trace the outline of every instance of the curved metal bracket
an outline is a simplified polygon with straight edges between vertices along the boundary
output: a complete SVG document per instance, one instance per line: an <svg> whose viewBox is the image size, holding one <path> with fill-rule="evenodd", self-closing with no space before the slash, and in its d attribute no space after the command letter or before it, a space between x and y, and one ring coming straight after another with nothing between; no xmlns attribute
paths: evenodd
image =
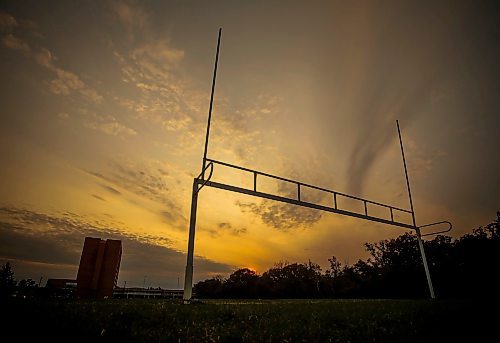
<svg viewBox="0 0 500 343"><path fill-rule="evenodd" d="M210 167L210 172L207 179L205 180L197 190L196 192L198 193L210 180L213 174L214 167L213 166L213 162L208 163L205 168L200 174L197 178L197 180L199 180L203 177L206 170Z"/></svg>
<svg viewBox="0 0 500 343"><path fill-rule="evenodd" d="M439 221L441 222L437 222L420 226L418 226L419 229L422 228L436 225L443 224L448 224L449 226L449 228L445 230L439 231L423 234L421 235L422 237L426 236L439 234L448 232L452 230L452 223L448 221Z"/></svg>

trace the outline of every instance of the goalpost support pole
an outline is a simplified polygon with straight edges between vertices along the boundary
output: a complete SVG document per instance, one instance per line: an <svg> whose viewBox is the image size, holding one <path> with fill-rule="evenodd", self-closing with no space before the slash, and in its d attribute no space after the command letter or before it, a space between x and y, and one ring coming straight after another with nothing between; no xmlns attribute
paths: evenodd
<svg viewBox="0 0 500 343"><path fill-rule="evenodd" d="M426 276L430 294L431 299L435 299L434 290L429 270L424 248L421 236L420 228L416 224L415 214L414 209L412 198L408 174L404 152L403 144L401 134L398 120L396 120L397 127L402 156L405 174L407 187L408 191L410 205L412 217L412 222L416 232L419 249L421 254Z"/></svg>
<svg viewBox="0 0 500 343"><path fill-rule="evenodd" d="M185 275L184 289L183 298L184 302L189 302L192 296L193 276L194 243L195 237L196 216L197 212L198 186L198 179L194 178L193 184L191 208L189 230L188 248ZM205 176L208 146L213 105L214 95L216 83L217 70L221 37L222 28L219 28L215 61L214 66L210 100L205 143L201 174L201 179L204 180Z"/></svg>

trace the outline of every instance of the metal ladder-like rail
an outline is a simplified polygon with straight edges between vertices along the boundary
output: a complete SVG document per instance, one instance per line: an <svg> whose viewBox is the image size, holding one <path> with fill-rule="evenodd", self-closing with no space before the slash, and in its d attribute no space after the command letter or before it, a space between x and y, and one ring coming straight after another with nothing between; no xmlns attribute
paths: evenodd
<svg viewBox="0 0 500 343"><path fill-rule="evenodd" d="M399 212L404 213L412 214L412 211L394 206L350 195L340 192L282 177L216 160L207 158L207 164L204 171L194 180L199 186L198 191L205 186L222 189L234 192L265 198L282 202L311 208L364 219L397 226L409 229L417 229L414 225L395 220L394 216ZM217 182L210 181L214 171L214 164L215 164L247 172L253 175L253 185L252 189L245 188ZM295 198L288 197L264 192L258 190L258 176L274 179L296 185L297 192ZM331 194L331 206L326 206L311 202L305 201L301 194L304 189L312 189ZM352 199L363 205L364 211L363 213L348 210L340 207L339 200L342 198ZM387 209L387 218L369 213L370 206L374 206ZM207 168L211 168L208 178L204 179L203 176Z"/></svg>

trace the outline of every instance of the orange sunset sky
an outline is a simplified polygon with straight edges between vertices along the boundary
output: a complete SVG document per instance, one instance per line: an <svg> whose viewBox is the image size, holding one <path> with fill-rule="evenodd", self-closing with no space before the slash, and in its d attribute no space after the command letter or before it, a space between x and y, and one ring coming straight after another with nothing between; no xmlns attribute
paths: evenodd
<svg viewBox="0 0 500 343"><path fill-rule="evenodd" d="M448 219L455 225L454 238L492 221L500 207L499 157L500 11L495 2L471 1L20 1L0 2L0 262L12 261L16 278L75 278L85 236L121 239L124 244L119 284L173 287L183 286L192 180L200 172L218 27L223 27L219 66L208 157L403 208L409 208L395 120L400 120L418 224ZM199 196L195 254L195 282L218 274L227 275L239 267L250 267L261 273L278 261L303 262L311 260L326 268L332 254L345 264L369 257L362 244L401 235L404 229L204 187ZM252 176L216 168L213 180L251 187ZM278 193L282 187L269 181L262 186ZM319 194L308 195L323 202Z"/></svg>

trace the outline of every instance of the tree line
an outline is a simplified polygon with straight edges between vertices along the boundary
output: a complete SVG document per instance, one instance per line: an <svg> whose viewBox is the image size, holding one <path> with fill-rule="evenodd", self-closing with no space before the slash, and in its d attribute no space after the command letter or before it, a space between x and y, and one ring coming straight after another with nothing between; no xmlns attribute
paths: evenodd
<svg viewBox="0 0 500 343"><path fill-rule="evenodd" d="M29 278L20 280L19 282L15 280L14 275L11 264L8 260L0 269L0 298L8 297L14 294L18 294L20 296L33 296L38 288L38 286L35 281Z"/></svg>
<svg viewBox="0 0 500 343"><path fill-rule="evenodd" d="M410 232L395 238L364 245L370 256L367 260L359 260L352 265L344 265L333 255L329 260L329 267L323 272L319 265L310 261L306 263L293 263L279 262L261 275L247 268L239 269L226 278L219 276L196 283L193 290L198 298L425 298L429 297L428 287L416 236ZM498 275L500 268L500 210L494 221L488 225L479 227L459 238L453 240L450 236L440 235L431 240L424 241L424 246L436 295L441 298L485 297L498 296L500 287L500 279Z"/></svg>

